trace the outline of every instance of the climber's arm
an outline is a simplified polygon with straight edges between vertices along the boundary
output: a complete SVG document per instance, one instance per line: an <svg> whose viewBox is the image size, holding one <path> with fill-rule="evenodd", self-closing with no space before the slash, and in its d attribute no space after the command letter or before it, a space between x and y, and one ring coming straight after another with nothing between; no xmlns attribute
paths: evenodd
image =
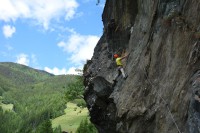
<svg viewBox="0 0 200 133"><path fill-rule="evenodd" d="M128 54L122 57L121 56L121 60L128 57L130 55Z"/></svg>

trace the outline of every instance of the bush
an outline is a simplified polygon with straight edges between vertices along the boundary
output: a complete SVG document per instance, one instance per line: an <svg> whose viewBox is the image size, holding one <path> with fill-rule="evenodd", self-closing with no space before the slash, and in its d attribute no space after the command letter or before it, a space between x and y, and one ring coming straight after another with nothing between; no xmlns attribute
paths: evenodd
<svg viewBox="0 0 200 133"><path fill-rule="evenodd" d="M47 120L43 122L39 127L37 131L39 133L53 133L53 131L52 124L50 120Z"/></svg>
<svg viewBox="0 0 200 133"><path fill-rule="evenodd" d="M84 99L76 99L72 102L76 104L77 104L78 107L85 108L86 106L86 101L85 103Z"/></svg>
<svg viewBox="0 0 200 133"><path fill-rule="evenodd" d="M95 127L92 123L88 122L88 121L87 117L86 119L82 120L76 132L77 133L98 133L96 128Z"/></svg>

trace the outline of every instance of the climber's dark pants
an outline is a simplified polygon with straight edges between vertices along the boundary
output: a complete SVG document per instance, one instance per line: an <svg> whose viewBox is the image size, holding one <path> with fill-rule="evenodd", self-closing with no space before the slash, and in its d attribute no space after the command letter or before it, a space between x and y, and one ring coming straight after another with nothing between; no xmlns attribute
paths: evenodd
<svg viewBox="0 0 200 133"><path fill-rule="evenodd" d="M124 79L125 77L126 79L126 75L124 71L123 66L118 66L118 73L119 71L118 75L119 77L120 73L121 73Z"/></svg>

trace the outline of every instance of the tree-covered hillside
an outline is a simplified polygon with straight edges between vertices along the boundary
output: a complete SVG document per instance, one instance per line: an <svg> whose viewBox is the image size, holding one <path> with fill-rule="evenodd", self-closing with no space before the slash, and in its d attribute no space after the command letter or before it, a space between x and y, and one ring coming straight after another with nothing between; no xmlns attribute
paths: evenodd
<svg viewBox="0 0 200 133"><path fill-rule="evenodd" d="M75 84L82 81L80 76L69 75L65 75L55 76L46 72L38 70L33 69L29 67L13 63L0 63L0 96L2 96L2 102L5 104L13 104L13 111L4 111L0 106L0 132L7 133L19 132L21 133L40 132L46 124L48 125L50 119L57 117L63 114L66 107L66 103L65 94L70 84Z"/></svg>
<svg viewBox="0 0 200 133"><path fill-rule="evenodd" d="M50 77L54 76L54 75L41 70L34 69L27 66L14 63L8 62L2 62L4 63L0 63L0 75L4 77L3 78L9 79L11 81L15 84L17 85L33 83L39 81L44 80Z"/></svg>
<svg viewBox="0 0 200 133"><path fill-rule="evenodd" d="M54 75L46 72L44 71L38 70L22 65L14 63L8 62L3 62L1 63L0 64L0 95L1 95L3 91L7 91L7 90L12 88L14 87L18 88L19 86L23 86L27 84L32 84L38 82L43 81L51 77L54 77Z"/></svg>

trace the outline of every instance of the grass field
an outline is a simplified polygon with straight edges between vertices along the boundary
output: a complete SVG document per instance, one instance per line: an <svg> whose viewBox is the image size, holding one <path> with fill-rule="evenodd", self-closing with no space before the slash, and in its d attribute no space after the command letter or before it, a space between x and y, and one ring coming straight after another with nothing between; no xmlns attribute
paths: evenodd
<svg viewBox="0 0 200 133"><path fill-rule="evenodd" d="M88 112L87 108L82 109L76 106L76 104L71 103L67 103L67 108L65 110L65 115L63 115L52 120L52 124L53 128L58 127L60 125L62 129L62 131L66 131L70 133L70 132L75 133L76 130L79 126L80 122L88 116ZM76 110L74 109L77 108Z"/></svg>
<svg viewBox="0 0 200 133"><path fill-rule="evenodd" d="M12 110L13 108L13 104L3 104L2 101L2 96L0 96L0 105L4 111L8 110Z"/></svg>

